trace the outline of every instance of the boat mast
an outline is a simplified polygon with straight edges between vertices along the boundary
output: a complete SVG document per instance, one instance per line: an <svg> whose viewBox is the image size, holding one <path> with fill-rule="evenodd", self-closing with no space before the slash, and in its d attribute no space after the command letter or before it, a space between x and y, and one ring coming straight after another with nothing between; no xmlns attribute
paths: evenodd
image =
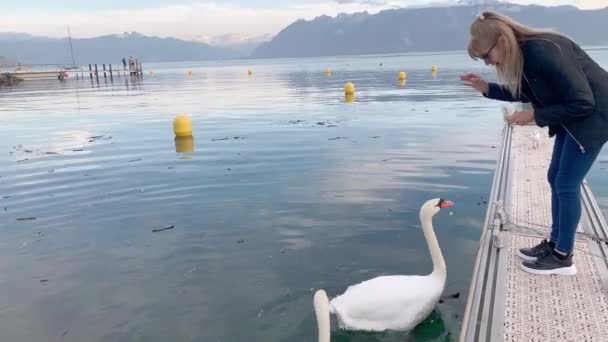
<svg viewBox="0 0 608 342"><path fill-rule="evenodd" d="M69 42L71 54L72 61L72 65L74 68L75 64L75 61L73 51L73 49L71 37L69 25L67 25L68 35Z"/></svg>

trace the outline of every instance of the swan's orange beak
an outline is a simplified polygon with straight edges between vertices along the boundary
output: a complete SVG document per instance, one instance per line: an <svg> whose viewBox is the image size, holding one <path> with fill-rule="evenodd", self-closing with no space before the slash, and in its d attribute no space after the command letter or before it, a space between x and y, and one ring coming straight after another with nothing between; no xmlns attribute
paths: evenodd
<svg viewBox="0 0 608 342"><path fill-rule="evenodd" d="M455 204L453 202L448 200L445 200L441 202L440 207L441 208L443 208L441 209L451 207Z"/></svg>

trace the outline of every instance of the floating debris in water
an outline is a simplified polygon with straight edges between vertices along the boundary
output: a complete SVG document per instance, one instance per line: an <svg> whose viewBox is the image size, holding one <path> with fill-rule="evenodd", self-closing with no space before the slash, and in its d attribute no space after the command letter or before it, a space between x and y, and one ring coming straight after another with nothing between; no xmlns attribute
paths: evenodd
<svg viewBox="0 0 608 342"><path fill-rule="evenodd" d="M69 332L69 330L67 330L63 332L62 335L63 336L67 335Z"/></svg>
<svg viewBox="0 0 608 342"><path fill-rule="evenodd" d="M41 278L40 283L45 283L49 281L48 279L42 279Z"/></svg>
<svg viewBox="0 0 608 342"><path fill-rule="evenodd" d="M327 121L322 121L318 122L314 125L312 127L320 126L325 127L329 127L327 128L333 127L337 127L337 125L338 124Z"/></svg>
<svg viewBox="0 0 608 342"><path fill-rule="evenodd" d="M371 139L376 139L381 138L381 136L372 136Z"/></svg>
<svg viewBox="0 0 608 342"><path fill-rule="evenodd" d="M441 298L440 297L439 303L444 303L445 299L456 299L460 297L460 292L456 292L456 293L448 295L449 296L445 296Z"/></svg>
<svg viewBox="0 0 608 342"><path fill-rule="evenodd" d="M159 232L172 229L176 228L173 226L175 225L171 225L163 228L157 229L152 230L152 232Z"/></svg>
<svg viewBox="0 0 608 342"><path fill-rule="evenodd" d="M337 137L333 138L327 139L331 141L332 140L346 139L349 137Z"/></svg>
<svg viewBox="0 0 608 342"><path fill-rule="evenodd" d="M24 217L22 218L17 218L17 221L23 221L32 220L36 220L36 217Z"/></svg>
<svg viewBox="0 0 608 342"><path fill-rule="evenodd" d="M26 159L18 160L17 163L25 162L23 161L27 161L30 159L24 158Z"/></svg>
<svg viewBox="0 0 608 342"><path fill-rule="evenodd" d="M82 148L78 148L76 149L72 149L73 152L77 152L84 151Z"/></svg>
<svg viewBox="0 0 608 342"><path fill-rule="evenodd" d="M238 239L237 244L245 243L244 242L246 241L243 239L239 240Z"/></svg>
<svg viewBox="0 0 608 342"><path fill-rule="evenodd" d="M211 139L211 141L219 141L232 140L230 139L235 140L244 139L244 137L236 136L231 138L229 137L221 138Z"/></svg>
<svg viewBox="0 0 608 342"><path fill-rule="evenodd" d="M6 199L13 197L9 195L10 196L5 196L1 198Z"/></svg>
<svg viewBox="0 0 608 342"><path fill-rule="evenodd" d="M61 153L53 152L46 152L43 154L48 155L58 155Z"/></svg>
<svg viewBox="0 0 608 342"><path fill-rule="evenodd" d="M290 120L288 121L282 121L277 124L282 125L295 125L307 123L306 122L305 120Z"/></svg>
<svg viewBox="0 0 608 342"><path fill-rule="evenodd" d="M51 173L55 171L56 170L52 169L47 172L50 173Z"/></svg>
<svg viewBox="0 0 608 342"><path fill-rule="evenodd" d="M97 140L109 140L113 138L110 136L101 135L97 135L88 138L88 142L95 142Z"/></svg>
<svg viewBox="0 0 608 342"><path fill-rule="evenodd" d="M143 160L141 159L143 158L138 158L136 159L131 160L127 161L130 163L131 162L135 162Z"/></svg>
<svg viewBox="0 0 608 342"><path fill-rule="evenodd" d="M294 249L288 248L284 248L281 250L281 254L283 254L287 252L287 251L291 251Z"/></svg>

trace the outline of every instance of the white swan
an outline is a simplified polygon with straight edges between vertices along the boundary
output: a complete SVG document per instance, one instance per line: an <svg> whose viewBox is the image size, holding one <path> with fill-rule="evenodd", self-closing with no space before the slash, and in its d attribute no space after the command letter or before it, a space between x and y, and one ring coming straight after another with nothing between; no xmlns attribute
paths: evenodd
<svg viewBox="0 0 608 342"><path fill-rule="evenodd" d="M439 199L433 199L424 203L420 211L420 218L433 262L433 272L425 276L412 276L398 275L377 277L348 287L345 293L334 298L330 302L325 291L321 289L314 294L314 307L318 325L319 342L330 342L330 312L337 315L341 328L352 330L380 331L389 330L411 330L426 318L436 306L444 289L447 274L446 267L432 224L432 217L442 209L452 206L452 202Z"/></svg>

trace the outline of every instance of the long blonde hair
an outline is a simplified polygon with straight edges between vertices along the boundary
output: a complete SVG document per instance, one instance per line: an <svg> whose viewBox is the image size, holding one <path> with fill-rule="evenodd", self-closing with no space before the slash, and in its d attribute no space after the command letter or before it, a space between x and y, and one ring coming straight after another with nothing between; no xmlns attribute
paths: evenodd
<svg viewBox="0 0 608 342"><path fill-rule="evenodd" d="M470 33L471 37L468 46L468 53L474 60L478 60L483 53L487 53L487 50L498 41L499 37L504 37L505 47L505 60L496 67L498 75L500 81L504 82L512 95L518 98L521 92L521 87L524 61L522 52L519 44L524 41L536 38L542 35L562 35L555 31L548 29L540 29L527 26L516 21L509 17L490 11L486 11L479 15L472 23L470 29Z"/></svg>

